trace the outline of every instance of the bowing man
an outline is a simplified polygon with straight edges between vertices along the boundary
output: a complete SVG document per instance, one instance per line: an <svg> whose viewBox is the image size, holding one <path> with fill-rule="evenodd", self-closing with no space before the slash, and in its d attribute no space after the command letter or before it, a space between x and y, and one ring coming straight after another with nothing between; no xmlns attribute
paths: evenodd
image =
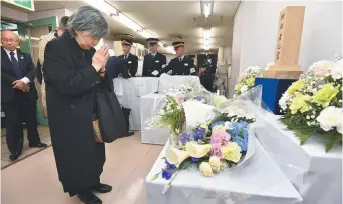
<svg viewBox="0 0 343 204"><path fill-rule="evenodd" d="M166 57L158 52L157 53L159 39L155 38L149 38L147 39L150 53L144 56L143 67L143 71L142 76L147 77L155 77L159 76L162 69L163 68L165 67L166 63Z"/></svg>
<svg viewBox="0 0 343 204"><path fill-rule="evenodd" d="M133 44L133 42L131 40L127 39L123 39L121 40L122 50L124 54L120 55L119 58L125 60L125 62L127 66L128 72L131 76L131 77L135 77L136 73L137 73L138 65L138 58L137 56L130 53L131 47Z"/></svg>
<svg viewBox="0 0 343 204"><path fill-rule="evenodd" d="M191 57L189 57L184 54L185 52L184 42L181 42L177 41L179 42L173 42L172 45L173 45L176 52L177 57L171 60L168 65L164 68L162 69L161 73L167 73L171 75L197 75L195 68L194 61Z"/></svg>

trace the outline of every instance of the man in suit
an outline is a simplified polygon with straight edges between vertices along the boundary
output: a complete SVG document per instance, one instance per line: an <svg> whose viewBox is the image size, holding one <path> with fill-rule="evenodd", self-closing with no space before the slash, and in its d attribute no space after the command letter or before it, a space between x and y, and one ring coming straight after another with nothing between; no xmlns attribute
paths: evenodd
<svg viewBox="0 0 343 204"><path fill-rule="evenodd" d="M158 47L158 43L159 39L155 38L149 38L147 39L150 53L144 56L143 67L143 71L142 76L149 77L157 77L159 76L162 69L163 68L165 67L166 63L166 57L158 52L157 51Z"/></svg>
<svg viewBox="0 0 343 204"><path fill-rule="evenodd" d="M23 146L23 131L22 122L26 122L29 144L30 147L44 148L48 145L41 143L37 129L36 108L36 101L38 98L34 82L35 73L34 66L31 56L16 49L19 44L19 39L17 35L11 31L6 30L1 32L1 42L3 46L1 49L1 54L2 58L1 63L1 100L5 114L6 120L6 135L7 145L11 153L10 159L14 161L20 156Z"/></svg>
<svg viewBox="0 0 343 204"><path fill-rule="evenodd" d="M138 58L137 56L130 53L131 47L133 44L133 42L131 40L127 39L123 39L121 40L122 50L124 54L120 55L119 58L125 60L125 63L127 67L128 71L131 76L131 77L135 77L136 73L137 73L138 65Z"/></svg>
<svg viewBox="0 0 343 204"><path fill-rule="evenodd" d="M190 57L187 56L183 53L185 53L184 42L181 42L177 41L172 43L176 52L177 57L171 60L167 66L160 72L163 73L169 73L172 75L197 75L194 63L194 60Z"/></svg>

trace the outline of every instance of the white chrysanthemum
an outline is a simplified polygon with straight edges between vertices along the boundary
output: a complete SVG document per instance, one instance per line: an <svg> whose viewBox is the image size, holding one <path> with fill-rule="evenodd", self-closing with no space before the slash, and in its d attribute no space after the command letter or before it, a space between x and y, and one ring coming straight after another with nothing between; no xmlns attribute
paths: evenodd
<svg viewBox="0 0 343 204"><path fill-rule="evenodd" d="M279 101L279 104L282 110L286 110L287 108L287 102L289 99L289 95L287 93L287 92L283 94Z"/></svg>
<svg viewBox="0 0 343 204"><path fill-rule="evenodd" d="M318 123L319 121L320 126L324 131L328 131L336 127L338 132L342 133L342 122L343 112L341 108L338 108L333 106L329 106L322 110L317 118Z"/></svg>
<svg viewBox="0 0 343 204"><path fill-rule="evenodd" d="M339 79L341 79L343 76L343 65L342 60L340 60L336 62L332 62L332 64L330 64L332 78L336 80Z"/></svg>
<svg viewBox="0 0 343 204"><path fill-rule="evenodd" d="M247 85L243 85L241 88L241 93L243 93L247 91L248 91L249 87Z"/></svg>
<svg viewBox="0 0 343 204"><path fill-rule="evenodd" d="M215 156L211 156L209 159L209 163L212 168L214 172L219 172L221 169L221 162L219 157Z"/></svg>

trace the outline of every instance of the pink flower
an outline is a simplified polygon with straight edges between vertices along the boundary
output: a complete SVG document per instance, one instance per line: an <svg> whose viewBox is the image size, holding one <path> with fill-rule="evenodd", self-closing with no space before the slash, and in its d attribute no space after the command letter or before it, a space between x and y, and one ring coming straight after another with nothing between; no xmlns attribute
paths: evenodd
<svg viewBox="0 0 343 204"><path fill-rule="evenodd" d="M184 99L180 97L179 99L178 97L178 102L179 104L185 101L184 100Z"/></svg>
<svg viewBox="0 0 343 204"><path fill-rule="evenodd" d="M231 137L226 131L225 129L222 129L216 132L216 133L211 135L211 144L218 143L222 145L222 146L226 146Z"/></svg>
<svg viewBox="0 0 343 204"><path fill-rule="evenodd" d="M221 150L222 146L220 143L213 143L212 146L211 153L210 151L211 156L219 156L217 157L222 158Z"/></svg>
<svg viewBox="0 0 343 204"><path fill-rule="evenodd" d="M324 67L318 67L314 69L315 75L319 77L324 77L327 71L324 69L322 68Z"/></svg>

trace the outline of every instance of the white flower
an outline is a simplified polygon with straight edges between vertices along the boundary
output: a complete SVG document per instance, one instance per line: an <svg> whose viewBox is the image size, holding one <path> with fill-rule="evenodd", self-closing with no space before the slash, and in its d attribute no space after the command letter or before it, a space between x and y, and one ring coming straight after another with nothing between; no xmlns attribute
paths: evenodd
<svg viewBox="0 0 343 204"><path fill-rule="evenodd" d="M221 169L221 162L219 157L215 156L211 156L209 159L209 163L212 168L214 172L219 172Z"/></svg>
<svg viewBox="0 0 343 204"><path fill-rule="evenodd" d="M233 128L232 125L232 123L228 121L226 121L225 124L226 129L229 130Z"/></svg>
<svg viewBox="0 0 343 204"><path fill-rule="evenodd" d="M316 117L313 115L310 117L313 119Z"/></svg>
<svg viewBox="0 0 343 204"><path fill-rule="evenodd" d="M317 118L318 123L319 121L320 126L324 131L328 131L335 127L337 127L337 131L342 131L342 122L343 112L341 108L338 108L333 106L329 106L322 110Z"/></svg>
<svg viewBox="0 0 343 204"><path fill-rule="evenodd" d="M306 117L309 121L310 117L308 114Z"/></svg>
<svg viewBox="0 0 343 204"><path fill-rule="evenodd" d="M288 92L284 93L279 101L279 104L282 110L286 110L287 108L287 103L289 96L287 93Z"/></svg>
<svg viewBox="0 0 343 204"><path fill-rule="evenodd" d="M249 87L247 85L243 85L241 88L241 93L243 93L247 91L248 91Z"/></svg>
<svg viewBox="0 0 343 204"><path fill-rule="evenodd" d="M336 62L333 62L329 65L331 65L331 74L333 79L338 80L336 79L341 79L343 76L343 65L342 60L340 60Z"/></svg>
<svg viewBox="0 0 343 204"><path fill-rule="evenodd" d="M202 162L199 167L200 173L203 176L208 177L212 177L213 175L213 171L211 165L207 162Z"/></svg>

